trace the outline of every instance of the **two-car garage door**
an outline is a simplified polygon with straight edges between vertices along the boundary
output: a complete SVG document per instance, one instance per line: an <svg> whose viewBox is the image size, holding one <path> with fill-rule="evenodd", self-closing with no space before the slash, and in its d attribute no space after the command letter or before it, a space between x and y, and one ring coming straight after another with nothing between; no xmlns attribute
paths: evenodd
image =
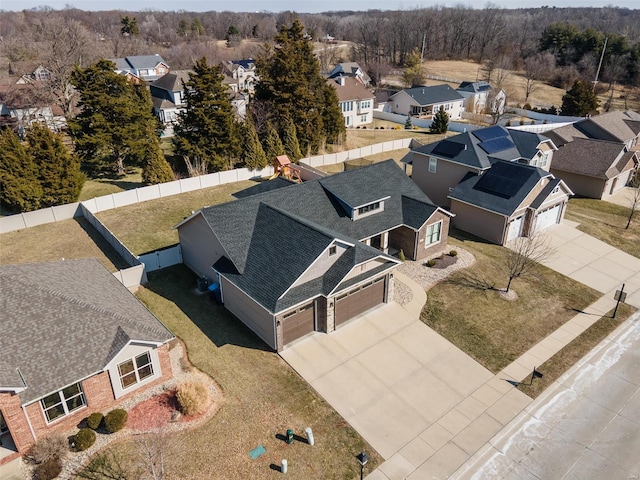
<svg viewBox="0 0 640 480"><path fill-rule="evenodd" d="M385 287L384 277L372 282L365 284L350 291L336 298L335 309L335 325L336 327L350 319L378 305L384 301Z"/></svg>

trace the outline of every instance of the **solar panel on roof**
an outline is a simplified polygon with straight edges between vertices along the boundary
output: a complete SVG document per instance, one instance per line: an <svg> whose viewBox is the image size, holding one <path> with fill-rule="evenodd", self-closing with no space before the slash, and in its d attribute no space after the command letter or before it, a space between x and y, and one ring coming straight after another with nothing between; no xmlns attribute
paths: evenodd
<svg viewBox="0 0 640 480"><path fill-rule="evenodd" d="M456 156L465 148L464 144L454 142L447 140L443 140L434 148L433 153L441 155L452 158Z"/></svg>
<svg viewBox="0 0 640 480"><path fill-rule="evenodd" d="M490 140L501 137L506 137L509 135L508 131L499 125L477 130L473 132L474 137L475 136L482 142Z"/></svg>
<svg viewBox="0 0 640 480"><path fill-rule="evenodd" d="M479 145L487 154L491 154L503 151L511 148L515 148L515 144L507 137L500 137L481 142Z"/></svg>
<svg viewBox="0 0 640 480"><path fill-rule="evenodd" d="M487 172L480 179L473 188L505 198L510 198L518 192L522 185L521 179L507 175Z"/></svg>

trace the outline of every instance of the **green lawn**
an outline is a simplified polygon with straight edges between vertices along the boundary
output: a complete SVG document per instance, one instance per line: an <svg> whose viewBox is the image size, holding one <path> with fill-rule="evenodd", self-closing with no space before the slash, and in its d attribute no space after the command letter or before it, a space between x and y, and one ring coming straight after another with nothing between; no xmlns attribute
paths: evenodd
<svg viewBox="0 0 640 480"><path fill-rule="evenodd" d="M502 298L497 290L506 287L508 277L501 265L505 247L493 245L453 230L448 241L452 247L460 246L474 254L476 262L472 267L454 274L446 281L436 285L428 291L428 299L421 316L422 320L490 370L496 373L513 361L576 314L575 309L581 310L601 296L597 291L538 264L529 278L515 279L511 285L519 297L516 301L509 301Z"/></svg>
<svg viewBox="0 0 640 480"><path fill-rule="evenodd" d="M93 198L145 186L142 180L141 169L133 169L131 173L121 176L102 177L98 178L87 179L80 194L79 201L84 201Z"/></svg>
<svg viewBox="0 0 640 480"><path fill-rule="evenodd" d="M221 387L224 397L220 410L209 422L194 430L171 435L166 456L167 478L204 479L258 479L281 478L282 474L270 466L280 465L281 459L286 458L289 464L288 477L299 479L355 479L360 470L355 455L364 450L371 456L365 472L371 471L383 460L305 381L238 320L221 306L213 304L207 296L196 296L193 292L197 278L185 266L176 266L149 275L150 284L139 293L139 298L186 344L190 361L197 367L211 376ZM303 437L306 426L314 429L315 447L298 441L289 446L277 437L290 428ZM254 461L247 452L259 445L266 446L266 454ZM131 441L114 448L135 452L135 444Z"/></svg>
<svg viewBox="0 0 640 480"><path fill-rule="evenodd" d="M640 258L640 214L636 214L629 228L625 229L630 212L628 208L600 200L583 198L571 198L564 218L580 223L578 229L615 247L631 255Z"/></svg>
<svg viewBox="0 0 640 480"><path fill-rule="evenodd" d="M172 227L195 211L205 206L213 205L234 200L233 193L255 185L254 181L247 180L218 186L144 202L98 213L96 216L136 255L154 251L178 243L178 233Z"/></svg>
<svg viewBox="0 0 640 480"><path fill-rule="evenodd" d="M0 264L57 261L63 258L67 259L86 258L97 258L112 272L129 267L120 256L93 227L87 220L81 217L10 232L0 235Z"/></svg>
<svg viewBox="0 0 640 480"><path fill-rule="evenodd" d="M524 378L518 388L534 399L563 374L603 340L636 311L634 307L624 304L620 304L615 319L611 318L614 311L609 312L553 356L542 365L536 369L545 375L540 379L536 379L529 385L531 377Z"/></svg>

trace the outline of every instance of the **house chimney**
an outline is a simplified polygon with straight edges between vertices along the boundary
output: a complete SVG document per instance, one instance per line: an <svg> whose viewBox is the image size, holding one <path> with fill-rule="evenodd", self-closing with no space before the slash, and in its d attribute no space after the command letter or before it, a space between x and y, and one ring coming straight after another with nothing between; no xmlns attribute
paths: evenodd
<svg viewBox="0 0 640 480"><path fill-rule="evenodd" d="M340 86L345 86L346 81L344 77L345 76L340 75L338 78L339 82L338 82Z"/></svg>

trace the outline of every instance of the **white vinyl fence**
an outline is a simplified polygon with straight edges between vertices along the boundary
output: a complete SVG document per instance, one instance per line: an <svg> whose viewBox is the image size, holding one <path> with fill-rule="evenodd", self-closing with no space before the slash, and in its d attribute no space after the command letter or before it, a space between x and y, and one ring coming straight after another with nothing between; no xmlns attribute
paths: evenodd
<svg viewBox="0 0 640 480"><path fill-rule="evenodd" d="M401 125L405 124L407 117L406 115L397 114L389 112L374 110L374 118L390 121ZM469 131L473 131L484 127L472 124L454 122L450 121L448 128L451 131L463 133ZM433 119L422 119L411 117L412 125L423 128L430 128Z"/></svg>
<svg viewBox="0 0 640 480"><path fill-rule="evenodd" d="M183 263L181 248L180 244L167 248L139 256L139 261L143 263L147 272L159 270L171 266Z"/></svg>

